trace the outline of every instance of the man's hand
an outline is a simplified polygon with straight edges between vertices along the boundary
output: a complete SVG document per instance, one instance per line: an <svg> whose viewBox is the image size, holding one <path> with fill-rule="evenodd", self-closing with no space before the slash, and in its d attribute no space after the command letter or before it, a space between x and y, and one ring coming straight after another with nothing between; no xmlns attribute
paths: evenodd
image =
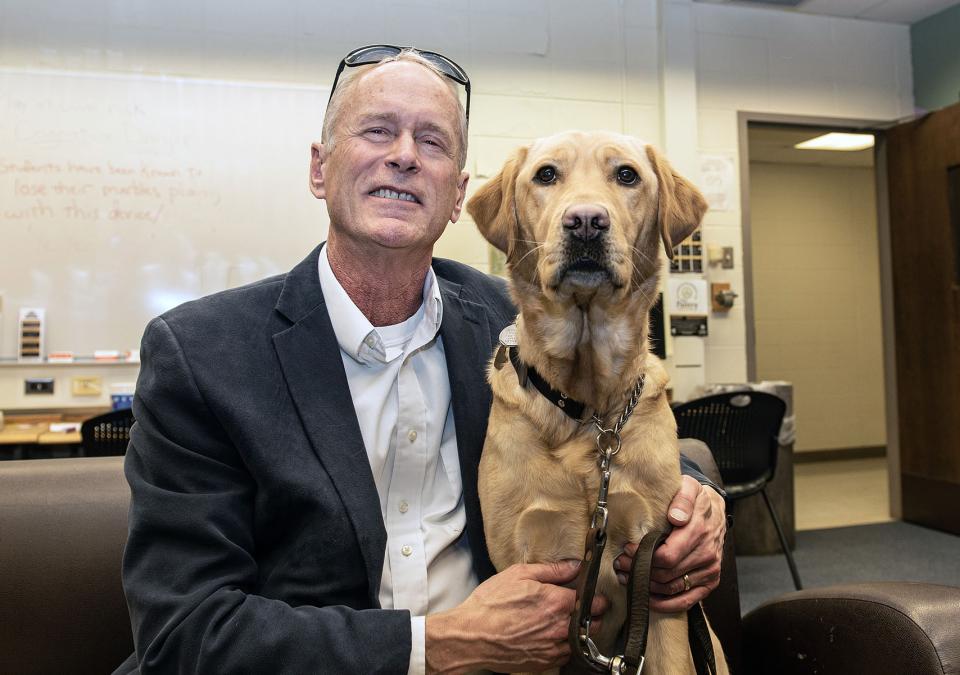
<svg viewBox="0 0 960 675"><path fill-rule="evenodd" d="M682 476L681 486L668 508L668 518L674 528L663 544L654 552L650 588L650 610L667 613L685 611L708 596L719 584L723 544L726 530L725 500L714 489L702 485L691 476ZM614 562L619 581L625 585L638 544L630 542Z"/></svg>
<svg viewBox="0 0 960 675"><path fill-rule="evenodd" d="M561 586L576 579L579 566L578 561L564 561L559 563L514 565L484 582L457 608L426 617L426 668L428 673L450 673L484 669L502 672L535 671L558 667L567 662L570 654L567 638L568 627L575 600L575 590ZM590 610L595 617L593 625L598 626L599 617L609 606L608 599L597 595Z"/></svg>

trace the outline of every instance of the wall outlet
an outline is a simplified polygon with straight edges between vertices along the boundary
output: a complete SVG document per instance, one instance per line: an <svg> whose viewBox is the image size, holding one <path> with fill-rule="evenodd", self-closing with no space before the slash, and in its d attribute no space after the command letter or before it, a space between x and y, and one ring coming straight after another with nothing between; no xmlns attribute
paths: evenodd
<svg viewBox="0 0 960 675"><path fill-rule="evenodd" d="M27 395L42 394L54 394L54 378L34 378L24 380L24 392Z"/></svg>
<svg viewBox="0 0 960 675"><path fill-rule="evenodd" d="M73 396L100 396L102 393L102 377L74 377L71 382L71 392Z"/></svg>

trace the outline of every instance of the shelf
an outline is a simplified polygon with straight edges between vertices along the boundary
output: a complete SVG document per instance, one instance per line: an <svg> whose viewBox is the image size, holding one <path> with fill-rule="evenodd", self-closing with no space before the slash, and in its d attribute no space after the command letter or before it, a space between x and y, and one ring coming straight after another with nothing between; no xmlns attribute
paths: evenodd
<svg viewBox="0 0 960 675"><path fill-rule="evenodd" d="M65 367L88 366L106 367L127 366L139 366L141 361L119 360L95 360L91 358L79 358L71 362L27 362L19 361L15 359L0 359L0 368L46 368Z"/></svg>

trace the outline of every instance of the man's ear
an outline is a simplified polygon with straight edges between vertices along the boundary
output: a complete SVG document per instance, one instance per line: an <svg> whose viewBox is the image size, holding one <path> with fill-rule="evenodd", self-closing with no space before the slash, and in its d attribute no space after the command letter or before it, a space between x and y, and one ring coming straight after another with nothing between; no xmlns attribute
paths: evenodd
<svg viewBox="0 0 960 675"><path fill-rule="evenodd" d="M665 249L669 258L673 259L673 248L690 235L700 224L708 208L705 198L693 184L675 172L666 160L651 146L647 146L647 154L659 181L658 208L658 220Z"/></svg>
<svg viewBox="0 0 960 675"><path fill-rule="evenodd" d="M451 223L456 223L458 220L461 214L465 198L467 185L469 180L469 173L466 171L461 171L457 181L457 185L458 195L450 220Z"/></svg>
<svg viewBox="0 0 960 675"><path fill-rule="evenodd" d="M315 142L311 146L311 155L309 183L311 193L318 199L325 199L325 188L323 176L323 163L326 158L326 152L324 146L320 143Z"/></svg>
<svg viewBox="0 0 960 675"><path fill-rule="evenodd" d="M485 183L467 203L467 210L483 235L493 246L507 254L509 260L511 250L515 244L518 227L515 202L515 185L518 172L526 158L527 148L521 147L507 160L501 172Z"/></svg>

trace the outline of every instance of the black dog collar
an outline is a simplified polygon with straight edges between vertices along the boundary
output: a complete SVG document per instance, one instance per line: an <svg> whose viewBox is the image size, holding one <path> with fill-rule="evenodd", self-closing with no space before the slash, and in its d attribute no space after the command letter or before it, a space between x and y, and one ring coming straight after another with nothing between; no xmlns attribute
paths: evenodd
<svg viewBox="0 0 960 675"><path fill-rule="evenodd" d="M582 423L586 405L579 401L572 399L564 393L552 388L534 368L522 362L519 356L517 344L516 324L511 324L503 329L499 337L500 344L494 364L497 369L501 368L508 357L517 374L520 386L525 387L528 381L533 384L537 391L572 419Z"/></svg>
<svg viewBox="0 0 960 675"><path fill-rule="evenodd" d="M524 375L544 397L556 406L569 417L577 422L581 422L586 408L585 403L572 399L564 393L552 388L535 369L520 361L517 346L506 347L510 359L521 380L521 387L525 384L522 380Z"/></svg>

